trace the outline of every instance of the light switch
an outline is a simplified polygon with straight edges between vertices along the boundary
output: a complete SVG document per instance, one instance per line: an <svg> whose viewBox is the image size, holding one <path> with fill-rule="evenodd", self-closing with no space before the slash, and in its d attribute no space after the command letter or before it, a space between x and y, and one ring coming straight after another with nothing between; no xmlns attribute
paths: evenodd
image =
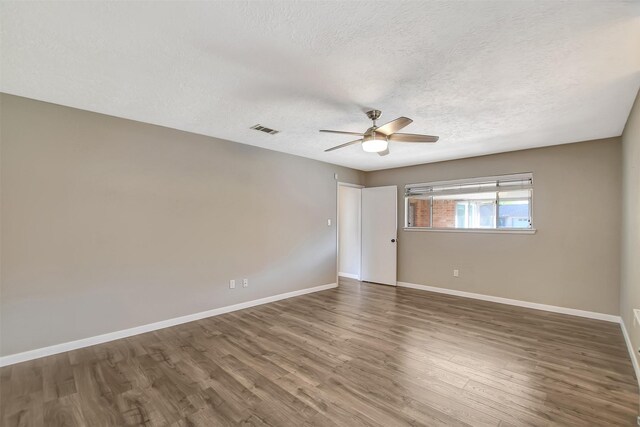
<svg viewBox="0 0 640 427"><path fill-rule="evenodd" d="M331 219L328 219L327 222L327 226L331 226Z"/></svg>

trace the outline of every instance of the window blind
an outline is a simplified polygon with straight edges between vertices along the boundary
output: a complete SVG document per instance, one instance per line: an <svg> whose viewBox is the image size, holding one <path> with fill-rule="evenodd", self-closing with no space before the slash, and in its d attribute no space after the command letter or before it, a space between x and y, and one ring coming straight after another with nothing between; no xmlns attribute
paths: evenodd
<svg viewBox="0 0 640 427"><path fill-rule="evenodd" d="M467 194L508 191L523 190L528 190L533 188L533 180L532 173L523 173L521 174L516 174L492 177L488 177L450 181L444 181L428 183L411 184L405 185L405 197L410 197L415 198L445 196L461 194Z"/></svg>

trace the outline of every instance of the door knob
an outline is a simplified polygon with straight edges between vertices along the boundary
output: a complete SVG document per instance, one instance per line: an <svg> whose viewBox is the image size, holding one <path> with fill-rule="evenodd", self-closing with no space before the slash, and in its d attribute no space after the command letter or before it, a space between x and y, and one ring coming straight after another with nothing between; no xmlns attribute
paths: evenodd
<svg viewBox="0 0 640 427"><path fill-rule="evenodd" d="M394 243L396 242L396 239L391 239L391 242Z"/></svg>

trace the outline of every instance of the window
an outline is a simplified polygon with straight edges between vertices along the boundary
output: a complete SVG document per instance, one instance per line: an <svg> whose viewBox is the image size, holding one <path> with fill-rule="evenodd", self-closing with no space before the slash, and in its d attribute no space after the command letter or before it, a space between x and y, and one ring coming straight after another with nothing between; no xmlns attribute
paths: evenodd
<svg viewBox="0 0 640 427"><path fill-rule="evenodd" d="M532 203L533 181L531 173L418 184L410 184L405 187L405 227L409 229L440 229L495 230L532 229L531 211Z"/></svg>

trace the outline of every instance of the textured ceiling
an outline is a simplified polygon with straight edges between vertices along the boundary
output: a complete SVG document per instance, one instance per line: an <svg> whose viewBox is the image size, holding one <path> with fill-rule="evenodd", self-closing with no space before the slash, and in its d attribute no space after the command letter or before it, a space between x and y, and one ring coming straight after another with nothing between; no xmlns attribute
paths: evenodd
<svg viewBox="0 0 640 427"><path fill-rule="evenodd" d="M372 170L620 135L640 83L640 2L595 1L515 1L387 2L1 2L1 88L3 92L236 141L365 170ZM372 107L383 110L380 124L402 115L415 120L404 132L440 135L438 144L391 144L391 155L383 157L363 152L358 145L328 153L322 151L351 138L317 133L319 128L364 131L370 124L363 112ZM274 136L248 129L258 123L282 131Z"/></svg>

